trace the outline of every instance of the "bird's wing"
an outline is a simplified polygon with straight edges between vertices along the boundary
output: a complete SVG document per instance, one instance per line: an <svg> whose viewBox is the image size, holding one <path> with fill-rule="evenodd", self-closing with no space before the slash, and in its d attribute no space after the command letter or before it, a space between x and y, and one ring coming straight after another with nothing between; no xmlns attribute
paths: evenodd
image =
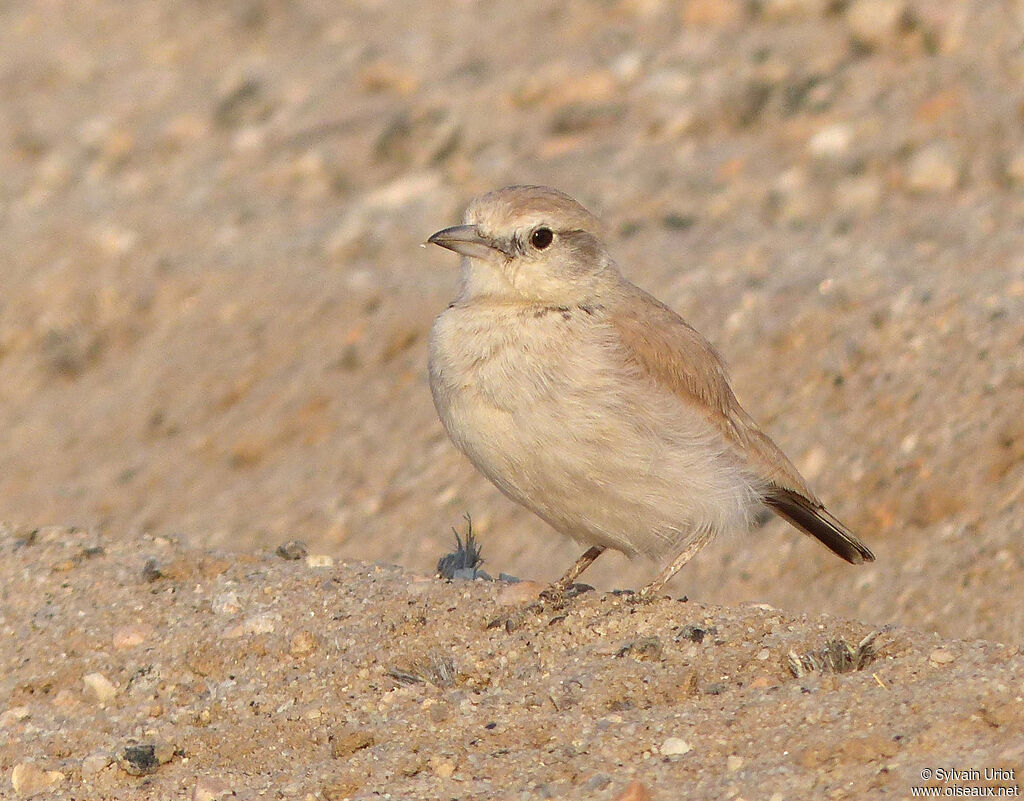
<svg viewBox="0 0 1024 801"><path fill-rule="evenodd" d="M872 552L843 524L824 508L793 464L742 408L729 384L727 370L721 357L706 339L669 308L648 294L625 281L623 302L611 311L609 318L630 362L657 384L667 388L685 402L698 409L725 437L743 459L767 484L763 501L778 514L798 528L818 539L841 558L855 564L875 560Z"/></svg>
<svg viewBox="0 0 1024 801"><path fill-rule="evenodd" d="M813 502L818 501L796 468L740 405L730 386L725 365L720 355L704 337L664 304L638 288L629 286L630 301L613 310L609 318L631 362L657 384L669 389L684 401L700 410L707 419L725 435L726 439L768 484L797 492Z"/></svg>

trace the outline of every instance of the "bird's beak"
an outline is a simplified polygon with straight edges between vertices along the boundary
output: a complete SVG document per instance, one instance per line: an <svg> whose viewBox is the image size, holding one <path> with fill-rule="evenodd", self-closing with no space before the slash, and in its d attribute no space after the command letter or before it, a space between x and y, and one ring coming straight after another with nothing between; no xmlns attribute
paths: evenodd
<svg viewBox="0 0 1024 801"><path fill-rule="evenodd" d="M503 252L495 244L480 235L475 225L461 225L440 230L429 237L426 242L440 246L465 256L484 259L496 253Z"/></svg>

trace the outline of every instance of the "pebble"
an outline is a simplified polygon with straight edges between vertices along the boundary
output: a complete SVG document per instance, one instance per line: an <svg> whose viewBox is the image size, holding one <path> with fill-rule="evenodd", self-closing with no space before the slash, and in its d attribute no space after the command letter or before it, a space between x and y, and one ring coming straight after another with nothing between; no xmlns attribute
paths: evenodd
<svg viewBox="0 0 1024 801"><path fill-rule="evenodd" d="M316 635L309 631L304 630L299 632L292 637L289 646L289 652L294 656L302 657L307 656L317 650L319 645Z"/></svg>
<svg viewBox="0 0 1024 801"><path fill-rule="evenodd" d="M364 729L342 727L332 732L330 736L331 746L331 756L337 759L345 758L360 750L373 746L376 741L372 732Z"/></svg>
<svg viewBox="0 0 1024 801"><path fill-rule="evenodd" d="M136 647L144 643L153 632L153 627L145 624L136 624L117 628L112 637L112 645L117 650L122 650Z"/></svg>
<svg viewBox="0 0 1024 801"><path fill-rule="evenodd" d="M0 729L6 728L13 724L24 720L30 717L31 713L28 707L24 706L18 706L9 708L0 714Z"/></svg>
<svg viewBox="0 0 1024 801"><path fill-rule="evenodd" d="M364 199L365 208L373 210L386 212L398 210L414 202L433 197L435 192L440 186L442 182L442 175L436 171L424 171L409 174L367 194Z"/></svg>
<svg viewBox="0 0 1024 801"><path fill-rule="evenodd" d="M1024 732L1024 705L1019 698L1015 700L1005 699L993 699L986 700L981 707L981 714L984 720L990 725L1006 733L1013 729L1017 732Z"/></svg>
<svg viewBox="0 0 1024 801"><path fill-rule="evenodd" d="M766 18L779 20L803 17L816 17L824 15L830 5L829 0L765 0L761 5L761 11Z"/></svg>
<svg viewBox="0 0 1024 801"><path fill-rule="evenodd" d="M101 673L97 672L93 672L83 676L83 682L86 692L91 694L102 704L106 704L113 700L117 693L117 689L114 684Z"/></svg>
<svg viewBox="0 0 1024 801"><path fill-rule="evenodd" d="M305 543L299 540L291 540L279 545L275 552L281 558L287 560L300 560L308 557L308 548Z"/></svg>
<svg viewBox="0 0 1024 801"><path fill-rule="evenodd" d="M736 772L741 769L744 763L744 759L737 755L731 755L727 757L727 772L732 773Z"/></svg>
<svg viewBox="0 0 1024 801"><path fill-rule="evenodd" d="M623 792L615 798L615 801L651 801L652 795L650 791L645 785L638 781L634 781L627 786Z"/></svg>
<svg viewBox="0 0 1024 801"><path fill-rule="evenodd" d="M603 790L611 783L611 779L604 773L598 773L593 776L582 785L582 789L588 792L595 792Z"/></svg>
<svg viewBox="0 0 1024 801"><path fill-rule="evenodd" d="M681 19L685 27L698 27L719 28L733 26L742 20L744 13L744 5L736 0L688 0L682 7L680 13Z"/></svg>
<svg viewBox="0 0 1024 801"><path fill-rule="evenodd" d="M225 632L225 636L229 638L235 638L249 635L273 633L276 629L277 623L279 619L277 615L273 613L268 612L250 617L238 625L231 628Z"/></svg>
<svg viewBox="0 0 1024 801"><path fill-rule="evenodd" d="M325 554L311 554L306 557L306 565L310 568L329 568L334 566L335 562L334 558L332 556Z"/></svg>
<svg viewBox="0 0 1024 801"><path fill-rule="evenodd" d="M844 124L836 124L824 128L815 133L808 142L808 150L811 155L817 158L833 158L845 154L849 149L853 139L853 133L849 126Z"/></svg>
<svg viewBox="0 0 1024 801"><path fill-rule="evenodd" d="M49 790L58 783L64 780L64 774L59 771L46 771L31 763L20 763L14 767L11 776L11 783L16 793L23 796L29 796Z"/></svg>
<svg viewBox="0 0 1024 801"><path fill-rule="evenodd" d="M530 580L524 580L519 582L504 584L497 595L497 602L503 606L514 605L524 602L536 600L547 587L546 584Z"/></svg>
<svg viewBox="0 0 1024 801"><path fill-rule="evenodd" d="M456 767L455 762L446 759L436 762L433 766L433 773L440 778L449 778L454 774Z"/></svg>
<svg viewBox="0 0 1024 801"><path fill-rule="evenodd" d="M242 610L242 604L237 593L232 590L219 593L212 601L212 608L215 614L227 616L236 614Z"/></svg>
<svg viewBox="0 0 1024 801"><path fill-rule="evenodd" d="M105 752L96 752L84 758L81 764L81 772L83 776L92 776L102 771L114 761L113 755Z"/></svg>
<svg viewBox="0 0 1024 801"><path fill-rule="evenodd" d="M80 696L69 689L63 688L57 692L52 701L53 706L60 709L69 710L81 703Z"/></svg>
<svg viewBox="0 0 1024 801"><path fill-rule="evenodd" d="M213 777L201 777L197 779L190 801L218 801L218 799L234 796L235 792L231 784L225 780Z"/></svg>
<svg viewBox="0 0 1024 801"><path fill-rule="evenodd" d="M939 648L932 651L929 656L930 661L942 665L952 663L955 659L954 654L947 650Z"/></svg>
<svg viewBox="0 0 1024 801"><path fill-rule="evenodd" d="M864 46L871 48L877 48L893 40L899 32L907 17L907 6L905 0L856 0L846 10L846 22L855 40Z"/></svg>
<svg viewBox="0 0 1024 801"><path fill-rule="evenodd" d="M961 167L957 154L944 142L934 142L920 149L913 155L908 165L906 178L908 190L917 193L947 193L956 188L959 182Z"/></svg>
<svg viewBox="0 0 1024 801"><path fill-rule="evenodd" d="M661 744L659 751L664 756L674 756L686 754L692 750L691 746L684 739L676 737L670 737Z"/></svg>
<svg viewBox="0 0 1024 801"><path fill-rule="evenodd" d="M1005 169L1005 174L1008 181L1015 187L1024 187L1024 149L1014 154L1008 159Z"/></svg>
<svg viewBox="0 0 1024 801"><path fill-rule="evenodd" d="M160 741L161 742L127 745L117 759L118 766L123 770L131 775L138 776L147 775L154 772L162 765L171 761L174 756L174 747L168 743Z"/></svg>

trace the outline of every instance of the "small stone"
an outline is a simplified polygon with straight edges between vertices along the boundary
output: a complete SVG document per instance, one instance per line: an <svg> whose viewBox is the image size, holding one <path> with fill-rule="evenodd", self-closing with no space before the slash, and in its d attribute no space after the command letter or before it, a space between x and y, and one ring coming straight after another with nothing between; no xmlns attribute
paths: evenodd
<svg viewBox="0 0 1024 801"><path fill-rule="evenodd" d="M11 777L11 782L14 789L19 795L28 796L34 795L48 790L65 778L62 772L56 771L46 771L31 763L20 763L14 767Z"/></svg>
<svg viewBox="0 0 1024 801"><path fill-rule="evenodd" d="M222 779L211 777L201 777L197 780L191 797L192 801L215 801L235 795L234 789L230 783Z"/></svg>
<svg viewBox="0 0 1024 801"><path fill-rule="evenodd" d="M84 758L81 764L81 772L83 776L92 776L99 773L112 763L115 760L111 754L103 752L96 752Z"/></svg>
<svg viewBox="0 0 1024 801"><path fill-rule="evenodd" d="M651 801L652 795L650 791L645 785L638 781L634 781L627 786L623 792L615 798L615 801Z"/></svg>
<svg viewBox="0 0 1024 801"><path fill-rule="evenodd" d="M428 711L428 716L431 722L437 724L444 722L450 715L450 710L447 704L442 703L432 704Z"/></svg>
<svg viewBox="0 0 1024 801"><path fill-rule="evenodd" d="M266 96L263 80L254 76L240 75L235 77L222 88L213 115L214 122L222 127L235 128L245 125L251 125L265 121L271 115L272 107Z"/></svg>
<svg viewBox="0 0 1024 801"><path fill-rule="evenodd" d="M153 558L149 558L145 563L142 570L142 577L145 582L152 583L164 577L164 573L159 568L157 560Z"/></svg>
<svg viewBox="0 0 1024 801"><path fill-rule="evenodd" d="M866 764L876 764L883 760L893 756L899 751L897 742L888 737L876 734L850 738L845 741L840 748L842 755L850 760Z"/></svg>
<svg viewBox="0 0 1024 801"><path fill-rule="evenodd" d="M435 199L442 182L441 173L436 170L426 170L419 172L415 172L393 181L367 194L364 199L364 204L367 209L379 212L390 212L406 207L415 202L423 201L429 198Z"/></svg>
<svg viewBox="0 0 1024 801"><path fill-rule="evenodd" d="M160 765L165 764L171 761L175 755L175 748L170 742L164 741L157 741L154 745L154 755Z"/></svg>
<svg viewBox="0 0 1024 801"><path fill-rule="evenodd" d="M503 584L497 595L497 603L502 606L515 605L525 602L537 600L542 592L547 589L547 585L535 581L525 580L518 582Z"/></svg>
<svg viewBox="0 0 1024 801"><path fill-rule="evenodd" d="M0 729L6 728L18 722L25 720L31 716L29 708L25 706L18 706L9 708L0 714Z"/></svg>
<svg viewBox="0 0 1024 801"><path fill-rule="evenodd" d="M744 763L744 759L737 755L731 755L727 757L727 773L733 773L741 769Z"/></svg>
<svg viewBox="0 0 1024 801"><path fill-rule="evenodd" d="M917 193L947 193L956 188L960 179L961 166L957 154L944 142L935 142L924 147L915 153L908 164L906 178L908 190Z"/></svg>
<svg viewBox="0 0 1024 801"><path fill-rule="evenodd" d="M624 643L616 653L616 657L629 656L639 661L661 661L663 657L663 646L659 637L655 636L647 636L638 638Z"/></svg>
<svg viewBox="0 0 1024 801"><path fill-rule="evenodd" d="M778 20L802 17L816 17L824 15L831 4L829 0L764 0L761 6L761 10L765 17Z"/></svg>
<svg viewBox="0 0 1024 801"><path fill-rule="evenodd" d="M293 656L302 657L306 656L317 650L319 643L316 635L309 631L304 630L299 632L292 637L289 646L289 651Z"/></svg>
<svg viewBox="0 0 1024 801"><path fill-rule="evenodd" d="M489 581L493 579L487 572L476 568L459 568L453 571L452 576L453 580L475 581L478 580Z"/></svg>
<svg viewBox="0 0 1024 801"><path fill-rule="evenodd" d="M603 790L611 783L611 779L606 774L598 773L593 776L582 785L583 790L591 793Z"/></svg>
<svg viewBox="0 0 1024 801"><path fill-rule="evenodd" d="M817 158L832 158L843 155L849 150L853 137L850 127L843 124L835 124L822 129L813 135L808 143L808 150L811 155Z"/></svg>
<svg viewBox="0 0 1024 801"><path fill-rule="evenodd" d="M419 78L413 71L400 67L395 63L384 60L379 60L364 67L358 77L362 90L371 94L390 93L406 97L416 91L419 86Z"/></svg>
<svg viewBox="0 0 1024 801"><path fill-rule="evenodd" d="M279 618L276 614L269 612L255 615L232 627L225 632L225 636L231 639L244 636L273 633L276 629Z"/></svg>
<svg viewBox="0 0 1024 801"><path fill-rule="evenodd" d="M433 765L433 773L440 778L449 778L454 774L456 767L455 763L450 760L442 760Z"/></svg>
<svg viewBox="0 0 1024 801"><path fill-rule="evenodd" d="M117 760L119 767L131 775L140 776L154 773L161 765L171 761L174 756L174 748L169 743L161 742L142 744L133 744L125 747Z"/></svg>
<svg viewBox="0 0 1024 801"><path fill-rule="evenodd" d="M63 688L57 692L52 701L54 707L62 709L70 709L82 702L80 696L69 689Z"/></svg>
<svg viewBox="0 0 1024 801"><path fill-rule="evenodd" d="M955 659L954 654L947 650L939 648L932 651L929 656L930 661L942 665L952 663Z"/></svg>
<svg viewBox="0 0 1024 801"><path fill-rule="evenodd" d="M1006 163L1005 170L1006 180L1015 187L1020 187L1024 186L1024 151L1020 151L1009 158Z"/></svg>
<svg viewBox="0 0 1024 801"><path fill-rule="evenodd" d="M332 556L324 554L312 554L306 557L306 566L312 568L329 568L334 566L334 559Z"/></svg>
<svg viewBox="0 0 1024 801"><path fill-rule="evenodd" d="M86 692L91 694L102 704L106 704L113 700L117 693L117 688L102 674L97 672L87 674L83 678L83 682Z"/></svg>
<svg viewBox="0 0 1024 801"><path fill-rule="evenodd" d="M335 730L330 736L332 758L345 758L360 750L373 746L375 742L375 738L372 732L368 730L343 727Z"/></svg>
<svg viewBox="0 0 1024 801"><path fill-rule="evenodd" d="M139 239L139 235L136 231L110 223L98 223L92 228L90 233L95 244L108 256L115 257L126 255L135 247Z"/></svg>
<svg viewBox="0 0 1024 801"><path fill-rule="evenodd" d="M1024 732L1024 704L1020 700L1000 699L991 698L985 701L981 707L982 718L991 726L1007 733L1011 731Z"/></svg>
<svg viewBox="0 0 1024 801"><path fill-rule="evenodd" d="M243 607L238 595L236 591L230 590L219 593L214 599L211 606L215 614L227 616L234 615L241 611Z"/></svg>
<svg viewBox="0 0 1024 801"><path fill-rule="evenodd" d="M692 624L688 624L682 627L674 638L677 643L685 639L697 644L702 643L710 630Z"/></svg>
<svg viewBox="0 0 1024 801"><path fill-rule="evenodd" d="M741 21L744 15L744 4L733 0L689 0L681 6L680 16L685 27L700 27L717 28L733 26Z"/></svg>
<svg viewBox="0 0 1024 801"><path fill-rule="evenodd" d="M659 750L663 756L674 756L686 754L692 750L691 746L682 738L674 737L670 737L663 742Z"/></svg>
<svg viewBox="0 0 1024 801"><path fill-rule="evenodd" d="M153 627L145 624L136 624L122 627L116 630L113 635L112 640L113 647L117 650L122 650L136 647L146 641L153 634Z"/></svg>
<svg viewBox="0 0 1024 801"><path fill-rule="evenodd" d="M292 561L304 559L308 556L308 549L305 543L299 540L290 540L278 546L276 550L276 554L283 559Z"/></svg>
<svg viewBox="0 0 1024 801"><path fill-rule="evenodd" d="M854 39L863 46L874 49L892 40L906 25L908 16L906 0L856 0L846 10L846 20Z"/></svg>

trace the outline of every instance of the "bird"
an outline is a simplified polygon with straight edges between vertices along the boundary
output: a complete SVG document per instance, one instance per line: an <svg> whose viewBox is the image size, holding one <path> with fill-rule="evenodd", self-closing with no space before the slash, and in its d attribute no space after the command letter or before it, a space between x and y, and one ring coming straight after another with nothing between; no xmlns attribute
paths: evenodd
<svg viewBox="0 0 1024 801"><path fill-rule="evenodd" d="M532 511L556 531L587 547L584 553L549 589L562 594L608 548L633 556L643 555L668 564L637 596L651 598L717 534L749 529L766 508L852 564L874 561L873 552L823 505L794 465L742 407L731 387L725 362L710 342L665 304L624 278L603 241L600 221L569 195L545 186L515 185L489 192L469 202L461 225L440 229L425 241L462 256L457 295L433 323L429 341L428 374L432 397L443 427L458 450L507 497Z"/></svg>

